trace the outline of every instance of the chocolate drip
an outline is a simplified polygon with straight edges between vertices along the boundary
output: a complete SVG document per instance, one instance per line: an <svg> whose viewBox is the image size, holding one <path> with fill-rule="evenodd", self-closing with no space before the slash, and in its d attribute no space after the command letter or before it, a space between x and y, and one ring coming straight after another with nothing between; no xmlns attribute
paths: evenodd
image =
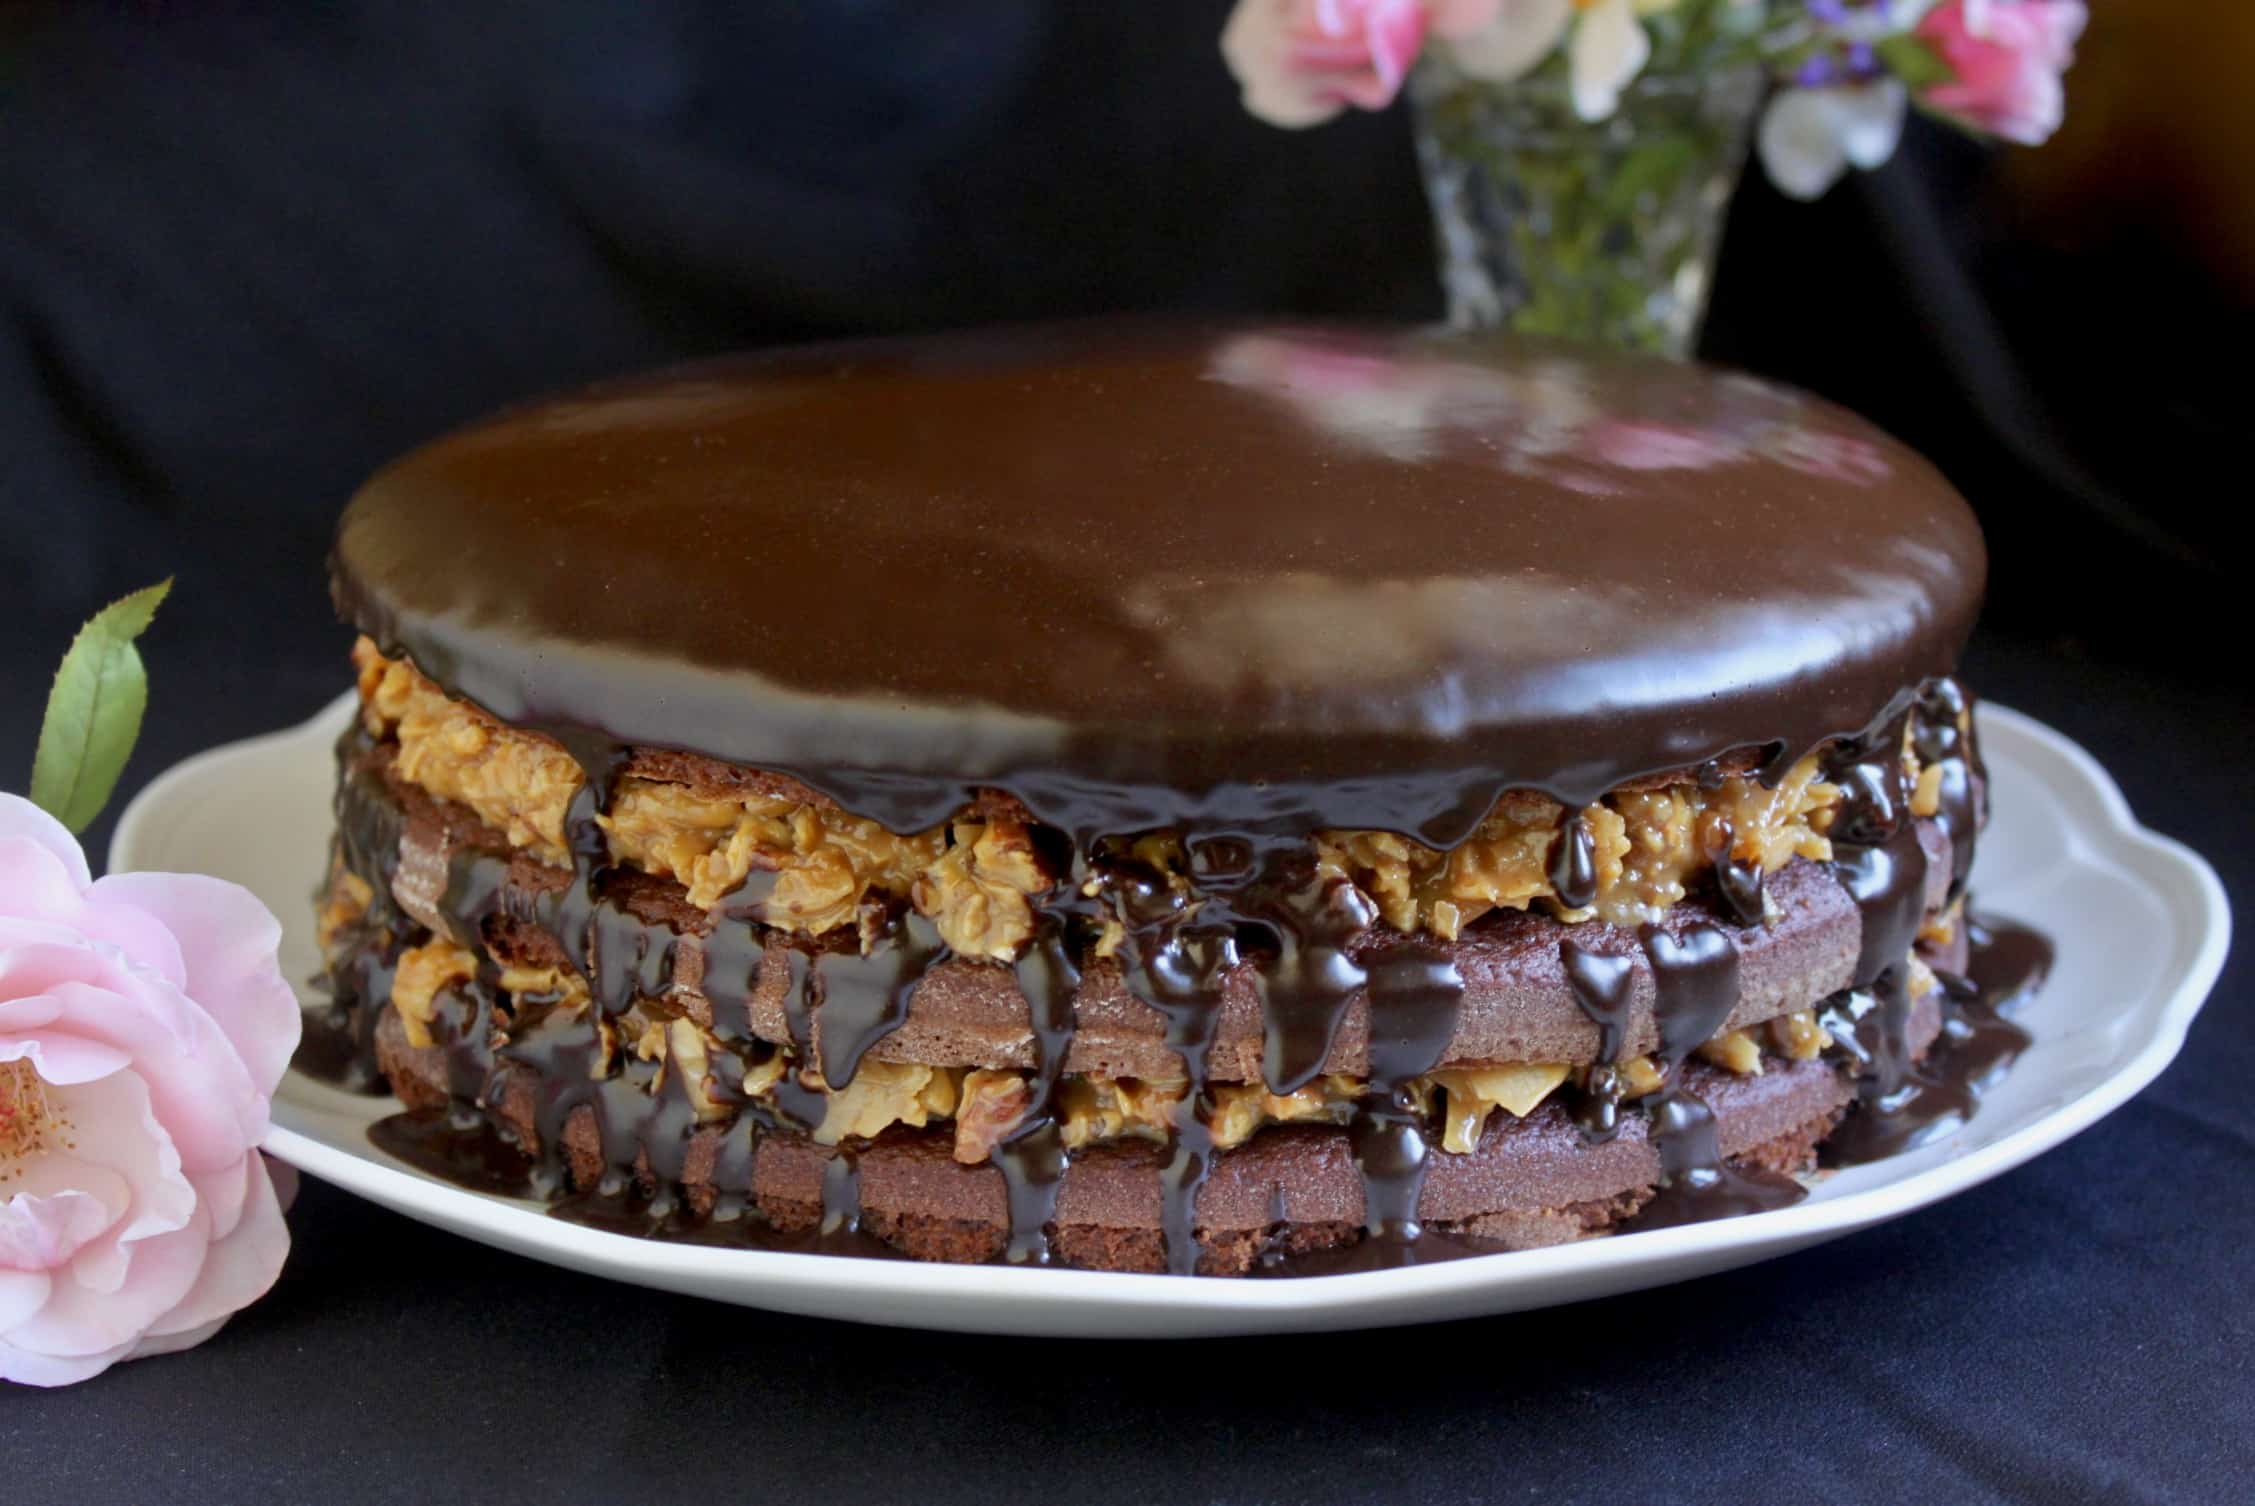
<svg viewBox="0 0 2255 1506"><path fill-rule="evenodd" d="M1731 820L1717 812L1718 818L1707 827L1705 853L1709 861L1714 889L1740 925L1749 927L1764 924L1767 917L1764 870L1759 860L1740 857L1735 850L1735 830Z"/></svg>
<svg viewBox="0 0 2255 1506"><path fill-rule="evenodd" d="M1264 1029L1263 1076L1272 1092L1285 1094L1304 1086L1319 1073L1334 1044L1346 1010L1369 980L1350 950L1376 920L1376 908L1347 877L1317 873L1310 849L1297 840L1248 833L1195 837L1188 845L1197 932L1210 937L1227 928L1235 935L1235 951L1252 964L1252 980L1260 996ZM1170 910L1156 926L1146 925L1137 939L1138 951L1164 954L1182 948L1191 932L1180 929L1176 912ZM1182 959L1155 958L1162 971L1180 972Z"/></svg>
<svg viewBox="0 0 2255 1506"><path fill-rule="evenodd" d="M836 1146L825 1166L822 1185L822 1215L818 1231L825 1236L860 1233L862 1212L861 1208L858 1152L848 1144Z"/></svg>
<svg viewBox="0 0 2255 1506"><path fill-rule="evenodd" d="M500 1137L482 1118L465 1122L447 1108L388 1115L368 1127L368 1139L376 1148L428 1174L473 1191L514 1198L539 1195L534 1183L532 1158Z"/></svg>
<svg viewBox="0 0 2255 1506"><path fill-rule="evenodd" d="M951 957L931 920L910 910L891 915L873 939L868 951L824 950L814 954L810 979L816 1023L816 1056L825 1081L835 1090L849 1086L866 1052L907 1020L912 993L927 971Z"/></svg>
<svg viewBox="0 0 2255 1506"><path fill-rule="evenodd" d="M356 924L341 931L332 941L335 956L316 982L331 998L327 1007L306 1011L300 1045L292 1065L313 1077L352 1092L377 1095L387 1091L376 1061L375 1030L383 1008L389 1001L396 964L404 943L397 933L379 926Z"/></svg>
<svg viewBox="0 0 2255 1506"><path fill-rule="evenodd" d="M1655 924L1642 927L1638 935L1652 972L1655 989L1653 1012L1658 1035L1657 1064L1664 1073L1672 1073L1696 1047L1715 1036L1739 999L1739 961L1737 944L1725 930L1707 922L1695 922L1677 935Z"/></svg>
<svg viewBox="0 0 2255 1506"><path fill-rule="evenodd" d="M1203 920L1168 875L1127 857L1107 861L1097 883L1125 931L1119 955L1129 990L1165 1020L1164 1042L1183 1062L1187 1088L1176 1114L1168 1162L1161 1168L1161 1234L1170 1273L1193 1274L1199 1253L1195 1224L1198 1193L1210 1171L1213 1153L1208 1064L1228 977L1241 963L1236 925ZM1204 862L1214 868L1217 855L1208 851Z"/></svg>
<svg viewBox="0 0 2255 1506"><path fill-rule="evenodd" d="M753 1202L755 1183L757 1144L761 1129L758 1118L751 1112L743 1090L743 1058L728 1050L714 1054L706 1087L708 1094L717 1102L736 1110L736 1118L716 1131L713 1159L709 1174L714 1195L707 1217L714 1224L727 1225L756 1212Z"/></svg>
<svg viewBox="0 0 2255 1506"><path fill-rule="evenodd" d="M1332 1049L1348 1006L1370 979L1349 950L1377 917L1371 902L1345 877L1300 876L1293 862L1271 862L1271 883L1244 893L1241 923L1254 928L1255 981L1262 998L1264 1030L1263 1076L1272 1092L1289 1094L1316 1078Z"/></svg>
<svg viewBox="0 0 2255 1506"><path fill-rule="evenodd" d="M1911 1069L1892 1093L1867 1097L1822 1146L1821 1157L1826 1166L1860 1165L1928 1143L1959 1128L1975 1111L1981 1098L2029 1044L2030 1035L2009 1016L2047 980L2054 954L2048 937L2012 922L1968 915L1963 923L1968 933L1968 965L1964 975L1937 972L1943 992L1942 1033L1923 1061ZM1834 1031L1853 1061L1863 1067L1869 1054L1859 1036Z"/></svg>
<svg viewBox="0 0 2255 1506"><path fill-rule="evenodd" d="M1074 935L1108 919L1120 927L1118 958L1130 990L1166 1020L1165 1042L1182 1060L1187 1081L1168 1162L1162 1171L1162 1232L1170 1270L1189 1274L1197 1264L1196 1203L1212 1159L1208 1059L1228 979L1247 962L1264 1007L1264 1073L1273 1092L1292 1092L1320 1072L1350 1002L1371 980L1349 948L1366 934L1375 912L1349 881L1317 875L1303 844L1232 833L1194 840L1187 848L1193 890L1133 855L1129 840L1087 837L1080 849L1094 856L1056 885L1042 912L1038 937L1017 968L1034 1016L1037 1058L1030 1104L1000 1160L1012 1200L1011 1258L1039 1259L1046 1246L1035 1219L1046 1224L1066 1159L1046 1113L1070 1041L1070 998L1080 974L1072 952Z"/></svg>
<svg viewBox="0 0 2255 1506"><path fill-rule="evenodd" d="M363 879L372 891L363 921L371 926L402 933L411 923L398 906L392 887L398 870L403 823L400 807L387 796L371 766L378 745L357 717L337 741L336 754L340 775L332 806L336 822L335 855L348 870Z"/></svg>
<svg viewBox="0 0 2255 1506"><path fill-rule="evenodd" d="M1419 1201L1433 1145L1427 1115L1410 1083L1439 1064L1456 1032L1465 984L1453 959L1437 949L1415 944L1391 951L1372 962L1367 972L1370 1021L1367 1086L1349 1126L1351 1148L1363 1185L1366 1234L1371 1242L1403 1244L1420 1236Z"/></svg>
<svg viewBox="0 0 2255 1506"><path fill-rule="evenodd" d="M575 1110L592 1103L598 1088L592 1070L604 1055L603 1044L590 1010L552 1006L528 1014L520 1010L509 1040L497 1053L501 1059L531 1067L534 1084L533 1121L536 1144L525 1148L534 1158L530 1184L538 1196L552 1196L562 1191L566 1182L562 1152L564 1130Z"/></svg>
<svg viewBox="0 0 2255 1506"><path fill-rule="evenodd" d="M1944 677L1929 681L1918 694L1912 725L1912 747L1923 765L1940 769L1935 818L1949 839L1952 869L1948 899L1962 897L1985 816L1976 790L1985 789L1975 741L1970 731L1970 702L1956 680Z"/></svg>
<svg viewBox="0 0 2255 1506"><path fill-rule="evenodd" d="M589 974L591 992L607 1015L618 1015L638 1000L661 998L670 990L679 936L670 926L649 924L613 898L597 901L591 918L592 964Z"/></svg>
<svg viewBox="0 0 2255 1506"><path fill-rule="evenodd" d="M441 989L434 997L430 1033L443 1049L449 1095L458 1119L473 1120L494 1068L493 1042L496 1029L496 992L493 982L484 976Z"/></svg>
<svg viewBox="0 0 2255 1506"><path fill-rule="evenodd" d="M1827 1153L1838 1165L1902 1149L1952 1129L1972 1113L1981 1081L2008 1064L2026 1038L1962 982L1944 979L1945 1038L1940 1052L1952 1065L1920 1067L1910 1059L1910 956L1924 919L1928 863L1911 819L1911 790L1899 756L1907 718L1910 743L1922 766L1935 772L1936 819L1949 839L1952 869L1949 897L1960 898L1981 822L1972 740L1964 729L1969 704L1954 680L1938 679L1920 687L1907 708L1877 733L1835 749L1826 775L1848 793L1832 829L1836 871L1863 916L1863 945L1851 988L1827 1001L1819 1017L1858 1076L1859 1103Z"/></svg>
<svg viewBox="0 0 2255 1506"><path fill-rule="evenodd" d="M377 1020L390 995L393 971L414 922L401 911L392 889L398 866L403 822L397 803L388 798L368 765L376 744L357 718L335 745L340 776L332 804L336 824L331 863L362 879L371 892L367 908L332 940L332 959L314 983L330 996L327 1007L307 1012L295 1065L310 1075L352 1092L379 1093L385 1090L376 1062L374 1039Z"/></svg>
<svg viewBox="0 0 2255 1506"><path fill-rule="evenodd" d="M1759 864L1727 854L1715 862L1713 870L1716 887L1735 919L1744 927L1763 924L1766 910L1765 873Z"/></svg>
<svg viewBox="0 0 2255 1506"><path fill-rule="evenodd" d="M1872 733L1842 742L1827 758L1826 778L1844 792L1829 834L1834 849L1833 870L1859 911L1863 938L1847 997L1827 1005L1827 1016L1858 1039L1868 1069L1862 1081L1867 1097L1894 1094L1910 1069L1910 955L1925 914L1927 860L1909 810L1910 793L1901 758L1906 711L1898 710Z"/></svg>
<svg viewBox="0 0 2255 1506"><path fill-rule="evenodd" d="M757 992L767 952L766 934L755 918L773 883L773 874L755 873L712 913L708 930L700 944L703 968L700 989L708 1001L714 1038L727 1045L741 1047L752 1043L751 1002ZM785 995L787 1001L799 1000L803 986L804 955L792 954L798 958Z"/></svg>
<svg viewBox="0 0 2255 1506"><path fill-rule="evenodd" d="M785 1021L795 1063L801 1064L800 1070L787 1071L772 1088L773 1111L779 1123L809 1132L819 1127L827 1113L827 1101L820 1091L804 1083L799 1072L815 1060L813 1013L815 962L812 952L787 945L778 952L789 969L784 996Z"/></svg>
<svg viewBox="0 0 2255 1506"><path fill-rule="evenodd" d="M1013 1263L1047 1264L1051 1257L1051 1224L1068 1157L1052 1108L1075 1028L1074 997L1082 977L1068 932L1073 913L1054 908L1041 915L1037 932L1016 964L1016 977L1027 1001L1035 1054L1034 1069L1028 1080L1028 1098L1017 1126L995 1147L991 1157L1004 1178L1009 1222L1004 1258Z"/></svg>
<svg viewBox="0 0 2255 1506"><path fill-rule="evenodd" d="M1583 1090L1575 1106L1576 1121L1587 1143L1610 1141L1618 1132L1620 1107L1625 1089L1617 1066L1625 1040L1634 993L1635 970L1633 956L1592 952L1577 938L1570 935L1560 940L1561 967L1578 1008L1600 1030L1597 1060L1586 1075Z"/></svg>
<svg viewBox="0 0 2255 1506"><path fill-rule="evenodd" d="M1629 1229L1647 1230L1786 1207L1802 1199L1807 1191L1794 1179L1764 1171L1734 1167L1723 1159L1711 1107L1695 1093L1668 1091L1653 1108L1652 1139L1661 1156L1664 1185L1628 1224Z"/></svg>
<svg viewBox="0 0 2255 1506"><path fill-rule="evenodd" d="M1679 1069L1694 1049L1719 1033L1739 999L1739 955L1735 940L1723 929L1700 921L1677 935L1652 924L1640 929L1640 939L1653 976L1658 1065L1667 1082L1649 1103L1648 1141L1660 1155L1662 1185L1631 1223L1641 1229L1785 1206L1806 1194L1792 1179L1736 1169L1724 1161L1710 1106L1683 1086Z"/></svg>
<svg viewBox="0 0 2255 1506"><path fill-rule="evenodd" d="M1562 811L1548 854L1546 873L1559 904L1573 910L1585 909L1595 903L1598 887L1594 839L1581 807L1565 807Z"/></svg>

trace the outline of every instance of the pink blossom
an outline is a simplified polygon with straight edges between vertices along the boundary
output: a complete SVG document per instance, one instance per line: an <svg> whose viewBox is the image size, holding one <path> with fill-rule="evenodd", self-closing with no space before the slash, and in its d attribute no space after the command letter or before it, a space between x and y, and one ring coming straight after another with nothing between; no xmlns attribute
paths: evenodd
<svg viewBox="0 0 2255 1506"><path fill-rule="evenodd" d="M2063 76L2088 16L2083 0L1944 0L1922 19L1916 31L1952 70L1954 78L1924 90L1921 101L1982 131L2029 146L2043 142L2059 126L2064 110Z"/></svg>
<svg viewBox="0 0 2255 1506"><path fill-rule="evenodd" d="M1251 114L1278 126L1303 127L1325 122L1350 105L1369 110L1383 109L1395 99L1429 32L1445 38L1466 38L1496 24L1502 14L1525 0L1238 0L1221 36L1221 52L1243 89L1243 102Z"/></svg>
<svg viewBox="0 0 2255 1506"><path fill-rule="evenodd" d="M89 1378L118 1360L197 1344L273 1283L289 1244L274 1181L256 1148L268 1125L269 1099L299 1038L300 1012L276 962L279 923L248 891L198 875L124 874L92 881L81 848L60 824L25 800L0 793L0 1378L49 1386Z"/></svg>

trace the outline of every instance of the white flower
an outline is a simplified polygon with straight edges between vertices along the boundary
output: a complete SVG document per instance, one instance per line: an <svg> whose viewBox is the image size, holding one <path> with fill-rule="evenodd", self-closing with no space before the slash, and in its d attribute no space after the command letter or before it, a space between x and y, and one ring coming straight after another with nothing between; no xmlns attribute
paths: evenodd
<svg viewBox="0 0 2255 1506"><path fill-rule="evenodd" d="M1456 37L1443 25L1435 29L1448 38L1459 68L1470 76L1498 82L1515 80L1535 68L1564 38L1567 45L1572 96L1576 113L1586 120L1605 119L1617 109L1621 89L1640 72L1650 57L1650 42L1638 17L1671 8L1677 0L1504 0L1483 26Z"/></svg>
<svg viewBox="0 0 2255 1506"><path fill-rule="evenodd" d="M1769 178L1787 196L1808 201L1820 196L1852 166L1864 169L1875 168L1892 155L1899 141L1909 98L1902 82L1888 77L1868 84L1781 90L1770 102L1758 131L1758 149Z"/></svg>
<svg viewBox="0 0 2255 1506"><path fill-rule="evenodd" d="M1453 36L1444 24L1436 24L1436 31L1449 39L1451 51L1460 69L1469 76L1496 82L1514 81L1532 70L1556 47L1566 32L1574 11L1574 0L1504 0L1477 29L1463 36Z"/></svg>
<svg viewBox="0 0 2255 1506"><path fill-rule="evenodd" d="M1621 89L1639 73L1650 56L1650 43L1638 18L1637 0L1597 0L1584 9L1568 49L1574 107L1584 121L1608 118L1617 108Z"/></svg>

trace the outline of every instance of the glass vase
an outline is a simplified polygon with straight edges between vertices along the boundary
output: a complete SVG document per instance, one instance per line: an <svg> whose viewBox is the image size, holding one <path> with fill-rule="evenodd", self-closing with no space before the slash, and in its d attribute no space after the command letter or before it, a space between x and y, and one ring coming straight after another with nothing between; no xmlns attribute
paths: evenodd
<svg viewBox="0 0 2255 1506"><path fill-rule="evenodd" d="M1428 55L1411 78L1419 154L1436 226L1440 267L1452 324L1461 328L1500 327L1688 357L1703 316L1724 214L1746 158L1750 128L1765 87L1760 68L1747 64L1669 72L1650 67L1623 89L1616 113L1595 123L1578 118L1561 68L1502 85L1466 77L1443 55Z"/></svg>

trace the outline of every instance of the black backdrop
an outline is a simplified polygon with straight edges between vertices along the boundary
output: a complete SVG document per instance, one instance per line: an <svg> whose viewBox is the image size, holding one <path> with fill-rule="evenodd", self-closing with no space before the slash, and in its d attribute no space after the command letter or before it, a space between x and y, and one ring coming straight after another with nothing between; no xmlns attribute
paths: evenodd
<svg viewBox="0 0 2255 1506"><path fill-rule="evenodd" d="M1243 119L1212 47L1225 7L1208 3L1086 4L302 3L19 7L0 13L0 723L0 784L21 787L50 664L92 606L168 572L180 583L150 639L152 720L126 788L201 745L297 719L342 686L344 637L328 616L320 562L337 505L386 456L511 397L634 366L785 339L1127 308L1432 316L1430 244L1401 113L1287 135ZM2253 1030L2236 965L2170 1075L2096 1132L1952 1204L1815 1253L1656 1294L1409 1333L1121 1348L932 1337L768 1317L597 1284L451 1240L311 1184L278 1292L196 1355L129 1366L72 1393L0 1395L0 1477L29 1499L104 1486L177 1499L672 1495L693 1480L769 1498L1325 1499L2239 1498L2248 1467ZM1898 163L1804 208L1750 181L1733 210L1707 352L1854 404L1934 455L1982 510L1998 565L1972 681L2072 731L2115 769L2142 815L2202 848L2242 887L2250 875L2236 534L2248 487L2235 469L2248 314L2135 233L2071 255L2023 236L1991 156L1921 125Z"/></svg>

